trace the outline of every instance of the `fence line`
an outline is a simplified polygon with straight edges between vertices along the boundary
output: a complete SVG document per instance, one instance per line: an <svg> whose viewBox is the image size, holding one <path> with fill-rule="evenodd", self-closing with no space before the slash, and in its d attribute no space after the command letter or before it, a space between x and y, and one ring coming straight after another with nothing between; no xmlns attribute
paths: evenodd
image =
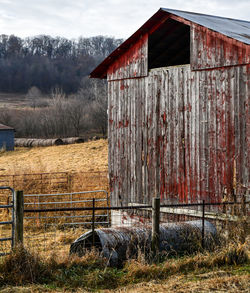
<svg viewBox="0 0 250 293"><path fill-rule="evenodd" d="M95 246L95 230L97 226L107 222L98 221L96 217L101 216L96 212L101 211L119 211L124 214L120 217L131 217L130 225L133 226L140 224L145 224L144 222L140 223L133 217L138 215L138 219L144 216L144 214L139 215L138 212L147 210L150 212L152 223L151 221L145 223L149 225L151 223L152 227L152 249L156 256L159 249L159 230L161 210L167 207L174 209L174 208L185 207L198 206L202 207L202 211L201 216L197 215L201 220L201 247L204 248L205 246L205 219L207 219L207 215L205 209L206 207L211 205L214 206L229 206L240 205L243 203L237 202L224 202L208 203L204 201L200 203L182 204L165 204L159 205L159 209L156 208L152 209L152 205L132 205L126 206L100 207L96 206L95 199L92 199L92 206L86 207L76 207L44 209L25 209L23 213L47 213L54 212L58 213L67 211L70 212L76 211L80 211L93 212L88 214L89 222L75 223L75 225L80 224L89 224L89 228L92 233L92 245ZM223 220L232 220L229 218L223 218ZM221 221L221 217L218 216L217 220ZM68 226L69 224L68 222L63 225ZM249 202L245 202L244 205L249 204ZM156 212L152 213L153 209ZM111 216L112 219L112 213Z"/></svg>
<svg viewBox="0 0 250 293"><path fill-rule="evenodd" d="M40 208L36 208L47 203L40 200L39 205L35 200L32 202L23 204L24 209L23 212L23 219L28 223L26 220L34 219L37 223L37 225L24 225L24 233L25 243L27 240L27 245L33 245L30 243L35 243L36 236L40 238L36 245L44 245L53 238L54 239L49 245L54 248L52 250L58 249L58 243L66 238L67 234L71 233L65 228L71 226L69 229L75 229L78 224L80 233L82 233L83 225L88 225L93 234L98 224L100 226L111 224L108 217L108 221L104 221L104 216L110 217L117 216L121 219L120 224L128 223L132 226L140 224L145 225L151 225L152 215L152 205L139 204L133 204L126 206L108 206L108 199L107 202L107 206L97 206L98 200L97 198L89 198L86 200L66 201L64 204L71 204L72 206L68 207ZM196 217L201 218L202 222L201 238L202 242L200 246L204 246L205 220L210 214L204 209L209 206L237 206L242 205L242 207L246 206L250 202L214 202L210 203L205 201L197 203L160 204L160 214L166 209L172 209L170 213L174 215L174 210L191 207L202 207L201 212L196 210ZM57 204L61 204L59 200L52 202L51 197L54 196L58 197L64 194L56 193L54 194L30 194L25 197L29 199L36 197L42 200L46 199L46 196L51 199L49 203ZM77 195L83 193L90 195L97 192L97 191L66 193L67 196ZM227 218L222 219L219 212L215 220L232 220L225 214ZM73 224L66 221L67 217L69 217L76 220ZM155 226L154 231L158 231L156 226L158 221L153 220ZM57 215L46 215L53 212L58 213ZM50 225L50 219L55 219L54 223ZM73 212L66 215L62 215L63 212ZM3 205L6 209L11 207L9 205ZM98 190L101 192L108 194L105 190ZM27 208L27 205L33 205L33 208ZM139 221L142 219L148 219L148 221ZM88 206L79 206L84 203ZM156 244L153 246L157 249L158 245ZM118 211L116 216L113 211ZM58 237L58 232L61 232L60 237ZM244 213L244 207L240 210ZM75 237L75 231L71 237ZM38 216L32 216L32 214L37 214ZM74 202L78 206L74 206L73 207ZM95 240L93 236L93 246ZM158 237L153 237L158 241ZM47 248L43 250L47 253ZM233 212L234 212L234 209L229 209ZM77 218L83 220L77 221ZM64 232L65 236L61 237ZM85 213L77 213L79 212L87 212ZM171 217L168 221L172 221ZM6 220L4 224L8 224ZM42 234L41 229L44 229ZM44 216L40 214L45 213ZM31 216L28 215L30 212Z"/></svg>
<svg viewBox="0 0 250 293"><path fill-rule="evenodd" d="M180 204L166 204L160 205L160 208L169 207L169 208L199 206L206 206L227 205L234 205L243 204L239 202L226 202L208 203L204 202L206 203L200 203ZM24 212L34 213L41 212L50 212L71 211L89 211L93 209L93 207L72 207L68 208L62 208L42 209L25 209ZM100 207L95 207L95 210L123 210L144 209L151 209L153 205L128 205L130 206L126 206ZM246 202L247 205L250 202Z"/></svg>

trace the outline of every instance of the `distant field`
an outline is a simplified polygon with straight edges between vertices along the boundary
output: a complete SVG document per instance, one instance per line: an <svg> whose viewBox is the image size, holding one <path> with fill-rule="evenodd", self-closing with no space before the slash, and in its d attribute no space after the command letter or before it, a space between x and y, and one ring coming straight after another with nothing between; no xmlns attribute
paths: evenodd
<svg viewBox="0 0 250 293"><path fill-rule="evenodd" d="M5 93L0 93L0 108L5 108L3 107L10 108L25 108L30 106L31 100L27 99L24 94Z"/></svg>
<svg viewBox="0 0 250 293"><path fill-rule="evenodd" d="M25 94L13 93L1 93L0 91L0 108L17 109L19 110L24 109L34 108L34 106L37 107L43 107L43 105L47 105L49 101L49 98L46 96L44 96L38 100L33 100L30 98L26 97L26 95Z"/></svg>
<svg viewBox="0 0 250 293"><path fill-rule="evenodd" d="M46 147L24 148L18 148L12 152L8 152L0 153L0 175L48 172L81 172L103 171L107 170L108 164L108 146L107 140L92 141L80 144Z"/></svg>

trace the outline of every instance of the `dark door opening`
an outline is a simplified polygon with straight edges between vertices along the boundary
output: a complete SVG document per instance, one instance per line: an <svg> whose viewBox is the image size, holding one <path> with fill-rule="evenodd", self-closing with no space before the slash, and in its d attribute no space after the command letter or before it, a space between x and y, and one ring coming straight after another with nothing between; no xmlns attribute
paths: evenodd
<svg viewBox="0 0 250 293"><path fill-rule="evenodd" d="M190 27L180 22L176 21L172 19L168 19L155 31L149 36L148 45L148 69L163 67L178 65L190 64Z"/></svg>

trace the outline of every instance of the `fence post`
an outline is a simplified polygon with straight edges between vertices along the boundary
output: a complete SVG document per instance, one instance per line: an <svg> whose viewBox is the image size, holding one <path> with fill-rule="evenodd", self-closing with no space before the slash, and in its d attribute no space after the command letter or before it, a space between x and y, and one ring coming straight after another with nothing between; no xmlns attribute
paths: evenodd
<svg viewBox="0 0 250 293"><path fill-rule="evenodd" d="M240 239L239 239L241 243L244 243L246 241L247 229L247 215L246 200L246 196L244 192L241 199L241 201L242 201L240 206L242 210L241 213L242 224L242 228L240 234Z"/></svg>
<svg viewBox="0 0 250 293"><path fill-rule="evenodd" d="M68 173L67 176L68 191L69 192L71 193L72 191L72 174Z"/></svg>
<svg viewBox="0 0 250 293"><path fill-rule="evenodd" d="M154 197L152 203L152 241L151 245L153 256L153 257L157 256L157 255L159 251L159 234L160 212L160 198L158 197Z"/></svg>
<svg viewBox="0 0 250 293"><path fill-rule="evenodd" d="M14 242L13 246L16 247L20 242L22 245L23 241L23 224L24 208L24 204L23 191L15 191L14 194L14 205L13 209L14 215L14 224L13 222L14 228L13 226L14 232L14 237L13 242Z"/></svg>
<svg viewBox="0 0 250 293"><path fill-rule="evenodd" d="M94 248L95 242L95 198L93 198L93 203L92 208L93 206L92 213L92 245Z"/></svg>
<svg viewBox="0 0 250 293"><path fill-rule="evenodd" d="M203 200L202 203L202 247L204 250L205 246L205 200Z"/></svg>

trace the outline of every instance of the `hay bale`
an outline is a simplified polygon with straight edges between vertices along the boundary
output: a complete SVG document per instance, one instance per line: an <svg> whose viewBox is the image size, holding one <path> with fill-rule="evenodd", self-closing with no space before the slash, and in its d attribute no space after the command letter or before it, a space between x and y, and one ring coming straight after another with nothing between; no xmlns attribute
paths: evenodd
<svg viewBox="0 0 250 293"><path fill-rule="evenodd" d="M37 147L48 146L59 145L63 145L63 143L62 139L58 138L52 139L45 139L27 138L16 138L15 141L15 146L18 147Z"/></svg>
<svg viewBox="0 0 250 293"><path fill-rule="evenodd" d="M66 144L70 144L83 143L85 140L83 138L79 137L70 137L68 138L62 138L63 143Z"/></svg>

